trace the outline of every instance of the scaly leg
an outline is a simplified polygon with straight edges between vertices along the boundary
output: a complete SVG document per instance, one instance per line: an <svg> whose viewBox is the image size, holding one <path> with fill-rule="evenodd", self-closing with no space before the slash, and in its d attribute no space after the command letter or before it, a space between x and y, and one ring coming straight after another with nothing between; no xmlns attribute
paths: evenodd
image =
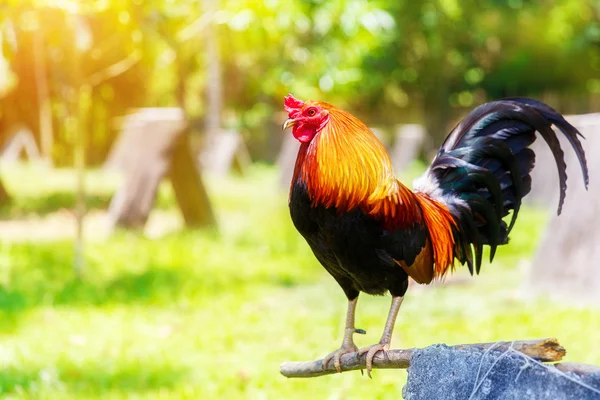
<svg viewBox="0 0 600 400"><path fill-rule="evenodd" d="M355 311L358 297L348 301L348 306L345 325L345 330L343 342L339 349L327 355L322 361L323 368L325 368L328 362L332 359L334 360L334 365L338 373L341 373L340 359L343 354L352 353L359 350L353 341L353 335L356 331L355 326Z"/></svg>
<svg viewBox="0 0 600 400"><path fill-rule="evenodd" d="M379 343L377 344L366 347L359 350L359 355L366 353L366 367L368 376L371 377L372 364L373 358L377 352L381 351L385 352L389 350L394 326L399 310L403 300L403 296L395 296L393 298L386 322L385 328Z"/></svg>

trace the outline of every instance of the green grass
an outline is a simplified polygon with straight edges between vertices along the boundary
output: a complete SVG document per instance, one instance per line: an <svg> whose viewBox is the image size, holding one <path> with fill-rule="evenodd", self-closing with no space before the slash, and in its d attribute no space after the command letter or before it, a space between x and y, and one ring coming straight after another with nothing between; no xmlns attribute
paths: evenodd
<svg viewBox="0 0 600 400"><path fill-rule="evenodd" d="M346 301L339 287L318 264L289 221L286 194L275 189L276 173L271 168L254 167L247 179L208 180L220 221L219 232L184 231L153 240L123 231L106 241L91 241L87 244L85 279L78 281L71 270L73 243L66 241L0 243L0 393L9 399L208 399L212 398L243 399L315 398L330 399L399 398L407 374L403 371L375 371L373 381L355 372L306 380L287 380L278 374L281 361L317 359L340 345ZM519 262L531 257L546 220L545 213L527 208L521 214L509 246L499 249L494 265L483 265L481 276L460 284L410 289L394 332L393 347L423 346L443 342L448 344L557 336L568 351L568 360L600 364L600 352L595 339L600 328L600 310L572 306L523 295L522 282L527 278ZM45 201L58 191L72 196L72 171L61 171L40 177L37 170L3 171L2 177L15 199L5 218L53 210ZM389 297L360 297L356 325L369 331L356 339L359 345L371 344L379 339L389 304ZM92 170L87 183L99 197L108 197L116 185L114 179ZM168 187L162 187L159 206L170 211L174 202Z"/></svg>

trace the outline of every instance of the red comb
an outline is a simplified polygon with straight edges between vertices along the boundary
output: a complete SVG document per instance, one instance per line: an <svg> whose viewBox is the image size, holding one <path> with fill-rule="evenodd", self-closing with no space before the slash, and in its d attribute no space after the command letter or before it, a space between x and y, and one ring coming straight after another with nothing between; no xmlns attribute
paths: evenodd
<svg viewBox="0 0 600 400"><path fill-rule="evenodd" d="M295 98L292 94L288 94L285 98L284 103L284 107L286 111L287 111L290 118L294 117L295 116L291 114L297 114L303 106L304 102Z"/></svg>

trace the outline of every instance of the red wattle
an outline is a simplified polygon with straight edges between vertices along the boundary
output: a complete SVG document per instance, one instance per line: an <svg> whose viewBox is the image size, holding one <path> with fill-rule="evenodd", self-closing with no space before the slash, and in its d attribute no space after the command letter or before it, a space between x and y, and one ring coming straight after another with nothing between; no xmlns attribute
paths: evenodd
<svg viewBox="0 0 600 400"><path fill-rule="evenodd" d="M310 142L313 138L315 136L316 132L313 128L295 127L294 127L292 131L294 137L301 142L306 143L306 142Z"/></svg>

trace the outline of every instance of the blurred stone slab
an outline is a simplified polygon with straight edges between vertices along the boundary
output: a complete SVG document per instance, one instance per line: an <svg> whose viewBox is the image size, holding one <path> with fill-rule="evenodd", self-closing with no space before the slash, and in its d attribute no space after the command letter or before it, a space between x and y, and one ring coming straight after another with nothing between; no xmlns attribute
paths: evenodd
<svg viewBox="0 0 600 400"><path fill-rule="evenodd" d="M12 127L6 134L8 138L0 152L0 162L5 163L13 163L17 162L24 157L25 158L30 161L40 161L41 159L39 150L34 137L31 131L23 125L18 125Z"/></svg>
<svg viewBox="0 0 600 400"><path fill-rule="evenodd" d="M386 148L389 148L390 143L390 139L388 134L386 130L384 128L371 126L369 128L381 142Z"/></svg>
<svg viewBox="0 0 600 400"><path fill-rule="evenodd" d="M545 179L549 182L553 181L552 187L538 186L536 190L548 190L544 194L550 201L552 216L533 262L528 281L528 287L537 293L545 293L564 299L587 302L595 305L600 304L600 270L598 263L600 256L600 156L600 113L567 118L576 126L586 138L582 143L586 153L590 177L589 190L585 190L577 157L567 143L563 144L568 175L568 187L562 215L556 216L556 209L558 202L558 182L554 160L545 161L542 156L536 163L537 172L532 181Z"/></svg>
<svg viewBox="0 0 600 400"><path fill-rule="evenodd" d="M427 136L425 128L423 126L416 124L407 124L403 125L399 125L396 130L394 145L390 154L394 170L401 171L409 167L419 156L423 148Z"/></svg>
<svg viewBox="0 0 600 400"><path fill-rule="evenodd" d="M242 135L236 131L231 130L229 131L222 131L217 134L209 135L203 146L203 150L200 155L199 160L203 170L217 177L224 177L232 170L242 174L247 170L251 163L250 155Z"/></svg>
<svg viewBox="0 0 600 400"><path fill-rule="evenodd" d="M279 187L286 190L290 188L292 178L294 170L297 155L300 147L300 142L290 133L292 132L285 131L281 149L277 161L277 165L280 173L279 180Z"/></svg>
<svg viewBox="0 0 600 400"><path fill-rule="evenodd" d="M151 151L158 147L166 148L178 131L182 132L187 126L183 112L180 108L173 107L169 108L146 108L138 109L123 118L121 125L121 131L104 164L104 168L122 171L127 171L134 167L144 155L144 151L147 147Z"/></svg>
<svg viewBox="0 0 600 400"><path fill-rule="evenodd" d="M452 349L444 345L435 345L424 349L415 350L408 369L408 380L403 390L403 397L407 400L432 400L436 399L453 400L539 400L543 399L554 400L600 400L600 372L591 368L572 366L566 373L550 365L542 366L515 352L491 351L487 352L473 349L463 350Z"/></svg>
<svg viewBox="0 0 600 400"><path fill-rule="evenodd" d="M155 201L159 185L163 178L168 177L172 184L175 196L187 226L210 226L215 224L212 208L191 149L187 132L187 124L180 109L174 108L146 108L129 115L124 119L122 132L104 166L117 169L125 174L125 180L123 185L114 196L109 207L110 223L112 227L133 228L142 228L146 223Z"/></svg>

